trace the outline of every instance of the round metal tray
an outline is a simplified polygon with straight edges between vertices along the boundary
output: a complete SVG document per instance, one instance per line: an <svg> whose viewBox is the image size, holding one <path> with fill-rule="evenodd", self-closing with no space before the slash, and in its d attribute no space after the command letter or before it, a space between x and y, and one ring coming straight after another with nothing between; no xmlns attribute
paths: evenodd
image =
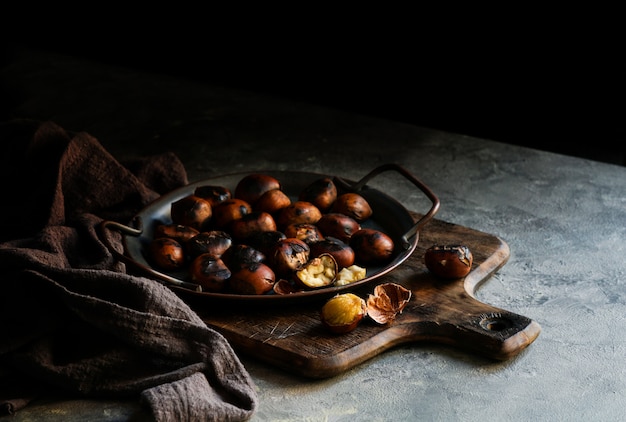
<svg viewBox="0 0 626 422"><path fill-rule="evenodd" d="M373 209L373 214L371 218L362 223L362 227L374 228L385 232L394 240L395 248L392 260L384 266L368 267L366 277L351 284L304 291L281 295L273 293L258 295L244 295L232 293L217 293L200 291L197 284L191 282L186 271L164 272L153 267L147 258L148 246L153 237L154 229L159 223L171 223L170 212L171 203L192 193L197 187L205 185L224 186L234 191L237 184L246 174L261 173L273 176L281 182L283 191L295 200L303 189L317 179L330 176L322 174L303 172L262 170L253 172L229 174L199 181L182 187L162 196L139 212L127 226L113 221L104 221L101 225L103 229L119 230L123 235L124 255L116 253L110 244L108 248L126 263L133 266L147 276L163 283L179 293L213 300L228 301L249 301L261 303L283 303L327 297L340 293L350 291L371 283L396 268L408 258L416 248L421 227L435 215L439 207L439 200L431 190L402 167L394 164L387 164L374 169L358 182L348 181L336 176L331 176L341 191L356 191L365 198ZM398 172L426 195L432 203L431 208L417 221L405 207L389 195L368 186L367 182L381 173L392 170Z"/></svg>

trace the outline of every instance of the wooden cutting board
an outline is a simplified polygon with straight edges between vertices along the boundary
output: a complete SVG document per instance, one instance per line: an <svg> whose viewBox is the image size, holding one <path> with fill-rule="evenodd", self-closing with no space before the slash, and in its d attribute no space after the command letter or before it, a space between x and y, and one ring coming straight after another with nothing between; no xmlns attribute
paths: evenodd
<svg viewBox="0 0 626 422"><path fill-rule="evenodd" d="M503 240L493 235L434 219L423 228L416 251L398 268L378 280L376 284L391 282L403 285L413 292L411 300L392 325L380 326L366 318L354 331L344 334L331 334L321 323L318 313L326 300L284 305L277 310L266 306L258 307L246 304L239 306L231 304L225 307L189 298L188 302L208 325L224 335L238 352L249 355L293 373L312 378L322 378L334 376L400 344L423 341L443 343L498 360L506 360L518 354L535 340L541 331L540 325L529 318L479 302L473 295L477 287L505 264L509 257L509 247ZM471 273L466 278L450 281L440 281L430 274L423 262L424 251L434 244L465 244L473 252L474 262ZM354 292L365 298L373 291L374 285L370 285Z"/></svg>

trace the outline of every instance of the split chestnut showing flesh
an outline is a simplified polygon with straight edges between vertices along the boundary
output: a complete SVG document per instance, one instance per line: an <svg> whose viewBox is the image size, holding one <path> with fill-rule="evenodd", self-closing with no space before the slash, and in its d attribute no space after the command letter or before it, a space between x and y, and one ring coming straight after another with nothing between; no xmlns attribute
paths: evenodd
<svg viewBox="0 0 626 422"><path fill-rule="evenodd" d="M335 280L338 271L337 264L333 256L329 254L323 254L315 258L310 259L301 269L296 271L297 281L307 288L312 289L320 288L330 286Z"/></svg>
<svg viewBox="0 0 626 422"><path fill-rule="evenodd" d="M239 294L250 295L261 295L271 291L275 283L275 274L271 268L265 264L261 263L257 263L244 268L243 268L232 274L232 275L229 281L229 286L232 291Z"/></svg>
<svg viewBox="0 0 626 422"><path fill-rule="evenodd" d="M362 228L354 233L350 240L350 246L354 249L356 256L356 261L363 264L380 264L388 262L393 257L394 251L394 243L390 236L383 232L375 229L367 228Z"/></svg>
<svg viewBox="0 0 626 422"><path fill-rule="evenodd" d="M188 226L201 231L206 228L212 217L212 207L209 201L194 195L189 195L171 203L170 213L173 223Z"/></svg>
<svg viewBox="0 0 626 422"><path fill-rule="evenodd" d="M424 256L425 263L427 267L432 273L438 277L448 279L454 279L464 277L471 271L473 260L473 256L469 248L463 245L434 245L427 249Z"/></svg>
<svg viewBox="0 0 626 422"><path fill-rule="evenodd" d="M182 245L177 241L168 237L159 237L161 238L156 238L151 241L149 247L149 254L151 259L157 267L166 270L174 270L182 267L185 263L185 254Z"/></svg>
<svg viewBox="0 0 626 422"><path fill-rule="evenodd" d="M202 254L195 258L190 265L190 274L193 281L201 286L204 291L215 292L220 292L224 290L228 279L231 277L231 271L220 258L217 258L210 254Z"/></svg>
<svg viewBox="0 0 626 422"><path fill-rule="evenodd" d="M372 216L373 211L367 200L361 195L353 192L350 192L339 195L332 208L333 212L341 213L353 218L360 223L366 220Z"/></svg>
<svg viewBox="0 0 626 422"><path fill-rule="evenodd" d="M325 253L331 254L335 259L340 270L341 269L353 265L355 261L355 250L346 243L336 238L330 236L318 241L310 244L311 253L311 257L316 257Z"/></svg>
<svg viewBox="0 0 626 422"><path fill-rule="evenodd" d="M281 184L277 179L269 175L263 174L250 174L243 177L238 183L234 191L234 197L245 201L252 205L265 193L271 190L281 189Z"/></svg>
<svg viewBox="0 0 626 422"><path fill-rule="evenodd" d="M335 296L327 301L323 306L320 313L322 323L332 332L338 334L348 333L356 328L367 313L367 305L365 300L352 293L343 293Z"/></svg>
<svg viewBox="0 0 626 422"><path fill-rule="evenodd" d="M338 195L336 186L331 177L324 177L316 180L302 190L299 196L299 200L309 202L313 204L323 212L328 212L336 200Z"/></svg>

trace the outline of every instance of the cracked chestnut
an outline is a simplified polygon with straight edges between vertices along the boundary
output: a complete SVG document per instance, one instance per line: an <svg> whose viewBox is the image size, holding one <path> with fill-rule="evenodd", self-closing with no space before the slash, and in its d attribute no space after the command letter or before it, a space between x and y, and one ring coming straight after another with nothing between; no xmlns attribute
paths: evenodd
<svg viewBox="0 0 626 422"><path fill-rule="evenodd" d="M427 249L424 256L424 260L427 267L432 273L438 277L448 279L454 279L464 277L471 271L473 260L473 256L469 248L464 245L433 245Z"/></svg>

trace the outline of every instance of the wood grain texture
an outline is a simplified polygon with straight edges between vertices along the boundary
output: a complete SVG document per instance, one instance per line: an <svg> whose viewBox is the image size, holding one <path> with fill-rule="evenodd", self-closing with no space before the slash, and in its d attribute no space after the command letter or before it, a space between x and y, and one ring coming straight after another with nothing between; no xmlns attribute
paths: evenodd
<svg viewBox="0 0 626 422"><path fill-rule="evenodd" d="M509 247L503 240L493 235L435 219L430 221L423 230L416 250L406 262L377 282L390 282L401 284L413 292L411 299L404 310L391 325L381 326L366 318L354 331L339 335L330 333L321 323L319 313L324 301L312 301L273 308L229 305L223 307L219 304L205 302L189 297L188 301L208 325L223 334L238 352L250 355L290 372L312 378L322 378L334 376L363 362L395 346L410 342L427 341L451 345L492 359L503 360L513 357L533 342L540 333L540 326L529 318L482 303L474 297L475 289L506 263L509 257ZM466 244L474 255L473 269L465 279L443 281L436 278L426 269L423 260L424 251L434 244ZM374 285L354 291L364 298L373 291Z"/></svg>

